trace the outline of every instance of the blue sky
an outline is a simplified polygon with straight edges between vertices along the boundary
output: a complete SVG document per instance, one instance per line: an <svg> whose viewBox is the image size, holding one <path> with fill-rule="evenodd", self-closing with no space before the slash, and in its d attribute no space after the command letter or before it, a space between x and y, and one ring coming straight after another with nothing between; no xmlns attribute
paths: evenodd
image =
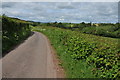
<svg viewBox="0 0 120 80"><path fill-rule="evenodd" d="M2 13L4 13L9 16L14 17L20 18L20 19L36 21L41 22L56 22L54 21L61 22L70 22L75 23L86 22L105 23L114 23L118 22L118 3L116 2L3 2L2 5Z"/></svg>

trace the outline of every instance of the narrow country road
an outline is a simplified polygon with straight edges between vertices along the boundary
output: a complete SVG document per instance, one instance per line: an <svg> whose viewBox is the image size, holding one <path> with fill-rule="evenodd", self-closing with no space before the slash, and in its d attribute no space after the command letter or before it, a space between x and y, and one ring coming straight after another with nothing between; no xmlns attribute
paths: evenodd
<svg viewBox="0 0 120 80"><path fill-rule="evenodd" d="M15 49L10 52L4 57L3 56L2 63L2 77L5 78L55 78L59 77L57 75L57 71L53 58L51 51L52 53L52 51L50 47L50 44L46 37L42 34L37 32L33 32L35 33L30 37L23 43Z"/></svg>

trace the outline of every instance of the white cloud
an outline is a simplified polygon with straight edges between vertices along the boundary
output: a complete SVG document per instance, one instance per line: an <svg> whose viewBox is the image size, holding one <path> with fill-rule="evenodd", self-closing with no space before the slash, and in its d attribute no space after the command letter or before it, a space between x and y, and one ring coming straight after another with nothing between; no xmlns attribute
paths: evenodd
<svg viewBox="0 0 120 80"><path fill-rule="evenodd" d="M6 2L2 4L3 8L3 13L4 13L9 16L16 17L27 20L31 20L43 22L47 22L52 21L52 22L56 21L73 22L79 22L83 21L88 22L92 21L93 22L117 22L118 13L118 9L117 2L104 2L106 3L100 2L69 2L54 2L56 3L50 2Z"/></svg>
<svg viewBox="0 0 120 80"><path fill-rule="evenodd" d="M2 2L118 2L120 0L5 0Z"/></svg>

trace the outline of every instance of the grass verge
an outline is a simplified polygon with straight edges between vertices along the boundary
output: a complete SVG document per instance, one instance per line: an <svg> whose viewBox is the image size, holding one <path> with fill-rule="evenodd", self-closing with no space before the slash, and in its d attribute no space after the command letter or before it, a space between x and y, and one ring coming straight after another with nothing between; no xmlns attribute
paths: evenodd
<svg viewBox="0 0 120 80"><path fill-rule="evenodd" d="M65 69L67 78L119 78L120 76L119 66L120 52L118 43L120 39L109 38L105 37L97 36L89 34L79 33L75 31L72 31L58 28L42 26L37 26L39 27L34 27L33 30L34 31L42 32L44 34L50 39L51 43L56 50L59 57L62 63L63 68Z"/></svg>

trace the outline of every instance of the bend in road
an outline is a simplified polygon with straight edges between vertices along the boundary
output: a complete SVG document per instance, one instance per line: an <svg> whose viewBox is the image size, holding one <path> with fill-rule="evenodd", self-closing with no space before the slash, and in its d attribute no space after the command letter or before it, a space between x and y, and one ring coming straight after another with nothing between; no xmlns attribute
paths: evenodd
<svg viewBox="0 0 120 80"><path fill-rule="evenodd" d="M25 41L25 42L15 49L7 54L4 58L3 56L2 63L2 77L5 78L55 78L59 77L57 76L57 72L56 67L54 63L52 54L50 53L52 52L49 44L50 44L47 40L47 38L42 34L38 32L34 32L34 34ZM58 76L61 77L63 76Z"/></svg>

